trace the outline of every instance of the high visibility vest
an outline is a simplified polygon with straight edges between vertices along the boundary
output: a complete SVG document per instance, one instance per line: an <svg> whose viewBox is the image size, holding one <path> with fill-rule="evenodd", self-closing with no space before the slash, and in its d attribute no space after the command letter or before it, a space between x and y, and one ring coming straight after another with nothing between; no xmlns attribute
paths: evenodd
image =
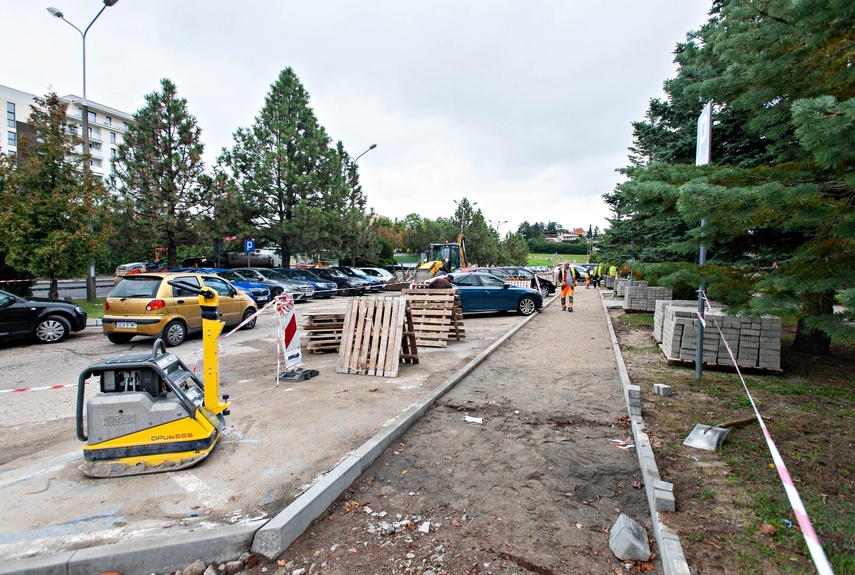
<svg viewBox="0 0 855 575"><path fill-rule="evenodd" d="M568 284L572 283L576 278L576 272L574 268L570 267L565 269L563 267L559 272L559 279L562 284ZM570 273L570 281L566 281L566 277L568 270Z"/></svg>

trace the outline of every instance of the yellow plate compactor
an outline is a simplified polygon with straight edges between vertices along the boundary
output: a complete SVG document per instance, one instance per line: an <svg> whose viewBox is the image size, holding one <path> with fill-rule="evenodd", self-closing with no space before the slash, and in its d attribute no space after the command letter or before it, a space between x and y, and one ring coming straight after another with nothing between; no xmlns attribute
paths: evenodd
<svg viewBox="0 0 855 575"><path fill-rule="evenodd" d="M223 328L217 312L218 298L214 290L171 281L173 285L199 293L203 323L204 379L200 380L175 354L167 353L162 339L155 342L151 353L120 355L89 366L79 377L77 401L77 437L88 444L83 449L85 463L79 467L86 474L93 477L116 477L177 470L191 466L205 458L212 451L220 436L227 433L224 416L229 414L228 395L219 398L219 369L218 338ZM86 418L84 423L83 410L85 380L94 375L100 377L100 393L86 402Z"/></svg>

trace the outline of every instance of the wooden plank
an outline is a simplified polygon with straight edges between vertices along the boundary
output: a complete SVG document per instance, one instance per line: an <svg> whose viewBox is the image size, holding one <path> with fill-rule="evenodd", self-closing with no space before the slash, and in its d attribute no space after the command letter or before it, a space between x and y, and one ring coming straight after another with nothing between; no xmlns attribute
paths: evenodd
<svg viewBox="0 0 855 575"><path fill-rule="evenodd" d="M367 374L370 375L376 375L379 352L379 347L380 337L382 330L383 319L388 307L385 302L381 305L378 305L375 312L372 334L372 352L370 356Z"/></svg>
<svg viewBox="0 0 855 575"><path fill-rule="evenodd" d="M390 339L384 368L384 375L388 377L397 377L400 360L400 353L403 334L404 318L402 313L401 298L396 298L393 303L393 311L389 327Z"/></svg>
<svg viewBox="0 0 855 575"><path fill-rule="evenodd" d="M389 353L389 346L393 344L390 332L390 326L393 319L393 304L389 302L386 306L386 310L382 319L381 333L378 344L378 354L377 365L375 373L378 376L385 376L387 368L386 364Z"/></svg>
<svg viewBox="0 0 855 575"><path fill-rule="evenodd" d="M336 373L349 373L349 364L353 346L354 330L356 322L358 307L354 298L349 303L346 311L341 344L339 350L339 355L336 368Z"/></svg>
<svg viewBox="0 0 855 575"><path fill-rule="evenodd" d="M365 374L367 371L368 356L370 352L370 343L371 327L373 324L373 316L375 304L374 298L360 298L360 315L361 323L357 329L357 335L359 338L360 346L356 367L356 373Z"/></svg>

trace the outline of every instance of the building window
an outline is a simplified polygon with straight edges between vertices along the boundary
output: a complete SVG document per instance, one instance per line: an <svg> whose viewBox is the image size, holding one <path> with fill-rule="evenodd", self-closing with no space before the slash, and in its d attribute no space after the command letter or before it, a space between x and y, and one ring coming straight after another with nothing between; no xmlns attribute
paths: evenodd
<svg viewBox="0 0 855 575"><path fill-rule="evenodd" d="M127 122L123 122L123 131L127 132L129 126L128 126Z"/></svg>
<svg viewBox="0 0 855 575"><path fill-rule="evenodd" d="M112 121L110 117L108 116L106 117L105 118L105 125L110 126Z"/></svg>
<svg viewBox="0 0 855 575"><path fill-rule="evenodd" d="M8 145L11 146L17 146L16 132L9 131L8 134Z"/></svg>
<svg viewBox="0 0 855 575"><path fill-rule="evenodd" d="M116 148L111 148L110 158L116 158L117 151Z"/></svg>
<svg viewBox="0 0 855 575"><path fill-rule="evenodd" d="M91 123L96 123L96 113L91 111L89 111L88 114L88 121Z"/></svg>
<svg viewBox="0 0 855 575"><path fill-rule="evenodd" d="M7 155L9 158L13 158L16 156L16 152L13 150L7 150Z"/></svg>
<svg viewBox="0 0 855 575"><path fill-rule="evenodd" d="M116 136L115 132L110 132L110 143L112 144L116 144Z"/></svg>
<svg viewBox="0 0 855 575"><path fill-rule="evenodd" d="M15 107L15 103L7 102L7 126L12 128L16 128Z"/></svg>

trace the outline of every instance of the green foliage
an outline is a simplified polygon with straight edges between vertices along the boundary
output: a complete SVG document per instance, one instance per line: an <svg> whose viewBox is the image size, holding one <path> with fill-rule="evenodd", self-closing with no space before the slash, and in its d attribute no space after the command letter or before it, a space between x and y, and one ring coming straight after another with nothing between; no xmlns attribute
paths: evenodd
<svg viewBox="0 0 855 575"><path fill-rule="evenodd" d="M102 251L105 237L110 234L110 218L105 206L107 191L82 164L89 159L74 154L82 142L67 125L66 106L54 92L44 98L36 97L29 123L36 138L21 135L19 147L20 164L15 170L6 159L0 166L0 186L3 200L0 209L0 225L5 233L0 237L5 253L5 264L25 275L49 278L55 290L55 280L85 274L90 260Z"/></svg>
<svg viewBox="0 0 855 575"><path fill-rule="evenodd" d="M325 130L318 122L309 104L309 95L291 68L285 68L271 86L261 110L250 128L240 128L234 135L235 145L220 156L216 169L216 210L215 229L223 235L243 235L254 238L259 245L272 244L278 247L284 262L290 261L292 253L309 253L326 249L341 256L345 250L344 238L350 243L364 232L364 202L356 170L341 146L333 148Z"/></svg>
<svg viewBox="0 0 855 575"><path fill-rule="evenodd" d="M579 240L566 242L554 242L539 238L532 240L527 240L528 251L532 252L567 255L583 255L587 254L587 242Z"/></svg>
<svg viewBox="0 0 855 575"><path fill-rule="evenodd" d="M652 100L644 122L635 122L631 166L622 171L629 179L604 197L615 215L601 246L612 261L633 261L655 280L684 294L700 281L707 283L709 295L746 311L800 316L796 347L827 353L829 340L855 337L852 288L855 284L855 178L853 167L855 156L855 75L851 70L853 50L850 30L855 29L855 4L838 0L743 2L721 0L715 3L709 21L677 48L678 76L665 84L667 100ZM693 166L697 116L707 100L715 101L712 159L710 166ZM697 269L698 250L702 244L707 248L707 266ZM843 314L833 314L834 293L847 303Z"/></svg>
<svg viewBox="0 0 855 575"><path fill-rule="evenodd" d="M528 264L528 247L523 236L518 234L509 234L502 243L501 249L504 257L501 265L514 265L519 266Z"/></svg>
<svg viewBox="0 0 855 575"><path fill-rule="evenodd" d="M117 176L122 183L119 211L122 215L124 241L139 244L147 255L144 260L152 259L155 247L166 248L169 266L177 266L179 247L200 243L201 234L198 226L204 213L210 211L211 205L209 191L210 183L204 173L203 150L201 132L195 117L188 113L186 100L178 97L176 87L169 79L161 79L161 92L154 92L145 96L146 104L134 114L135 123L131 125L118 149Z"/></svg>

